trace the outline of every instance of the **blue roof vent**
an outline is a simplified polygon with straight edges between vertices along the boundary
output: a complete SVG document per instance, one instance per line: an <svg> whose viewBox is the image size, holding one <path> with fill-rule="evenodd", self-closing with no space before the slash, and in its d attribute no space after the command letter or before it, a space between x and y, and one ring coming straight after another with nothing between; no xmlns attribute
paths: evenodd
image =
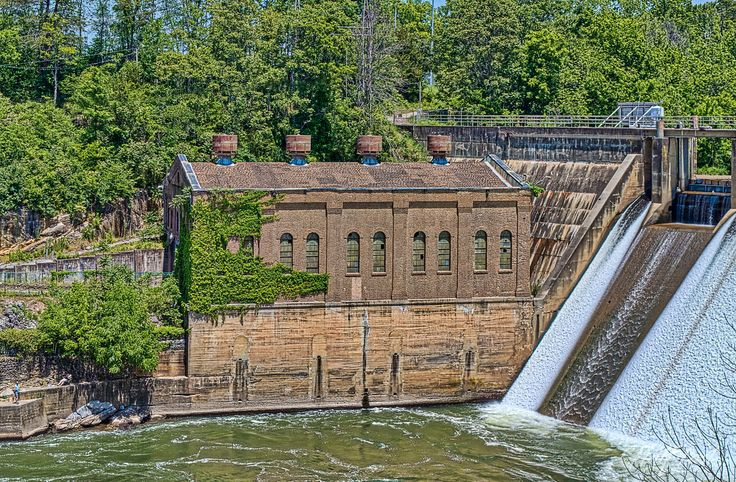
<svg viewBox="0 0 736 482"><path fill-rule="evenodd" d="M217 165L228 166L234 164L233 159L237 151L237 135L217 134L212 137L213 152L215 156Z"/></svg>
<svg viewBox="0 0 736 482"><path fill-rule="evenodd" d="M308 163L305 157L299 156L295 156L290 159L289 164L295 166L303 166L308 165Z"/></svg>
<svg viewBox="0 0 736 482"><path fill-rule="evenodd" d="M374 156L364 156L361 158L361 162L363 165L374 166L379 165L380 163L378 159Z"/></svg>
<svg viewBox="0 0 736 482"><path fill-rule="evenodd" d="M302 166L308 165L307 157L311 151L311 135L286 135L286 151L290 158L289 165Z"/></svg>
<svg viewBox="0 0 736 482"><path fill-rule="evenodd" d="M448 161L447 157L441 156L443 157L433 157L431 163L434 165L448 165L449 163L449 159Z"/></svg>
<svg viewBox="0 0 736 482"><path fill-rule="evenodd" d="M380 164L378 157L382 149L382 136L366 135L358 136L357 143L357 153L360 157L362 165L376 166Z"/></svg>

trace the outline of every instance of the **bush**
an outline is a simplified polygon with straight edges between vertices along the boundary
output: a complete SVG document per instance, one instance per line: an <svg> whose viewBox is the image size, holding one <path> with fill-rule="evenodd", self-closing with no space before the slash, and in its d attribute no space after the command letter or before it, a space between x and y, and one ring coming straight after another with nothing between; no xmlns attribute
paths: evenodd
<svg viewBox="0 0 736 482"><path fill-rule="evenodd" d="M40 337L38 329L23 329L11 328L0 331L0 347L7 351L13 352L24 355L31 355L38 352L40 348Z"/></svg>

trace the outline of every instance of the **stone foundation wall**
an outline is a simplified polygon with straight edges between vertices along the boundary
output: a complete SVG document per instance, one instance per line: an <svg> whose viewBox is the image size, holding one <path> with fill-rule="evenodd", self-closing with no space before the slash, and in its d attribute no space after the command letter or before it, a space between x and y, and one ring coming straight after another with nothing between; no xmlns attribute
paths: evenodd
<svg viewBox="0 0 736 482"><path fill-rule="evenodd" d="M498 398L503 394L530 353L533 340L533 306L530 298L509 298L480 301L448 302L363 303L359 304L291 303L287 305L230 312L216 318L191 316L188 349L188 373L190 377L224 377L231 381L231 393L223 396L233 401L323 403L330 401L362 403L366 394L368 403L433 399L456 402L469 396L477 398Z"/></svg>
<svg viewBox="0 0 736 482"><path fill-rule="evenodd" d="M25 400L18 404L0 404L0 440L5 439L17 439L26 438L41 431L45 430L48 423L42 399L35 399L31 400Z"/></svg>

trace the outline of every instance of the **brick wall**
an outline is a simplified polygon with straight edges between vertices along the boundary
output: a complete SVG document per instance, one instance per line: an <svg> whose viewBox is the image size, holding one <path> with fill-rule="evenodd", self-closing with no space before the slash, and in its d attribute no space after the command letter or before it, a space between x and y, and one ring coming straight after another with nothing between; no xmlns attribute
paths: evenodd
<svg viewBox="0 0 736 482"><path fill-rule="evenodd" d="M289 194L267 214L274 214L278 220L263 226L262 235L255 247L256 254L268 262L277 262L279 258L279 239L288 232L293 238L293 266L301 271L306 268L306 240L310 233L318 234L320 242L320 271L330 274L328 293L318 299L330 301L369 300L441 299L501 296L525 296L529 294L530 217L532 202L529 191L506 189L490 192L387 193L377 192L351 193L309 192L301 194ZM416 232L423 232L426 237L426 271L416 274L412 269L412 241ZM474 270L474 235L479 230L486 231L488 240L487 269L481 272ZM373 273L372 240L376 232L383 232L386 242L386 272ZM499 270L499 237L505 229L512 233L513 270ZM358 233L360 241L360 273L347 273L347 237L352 233ZM450 271L440 271L438 265L438 237L444 230L451 234Z"/></svg>

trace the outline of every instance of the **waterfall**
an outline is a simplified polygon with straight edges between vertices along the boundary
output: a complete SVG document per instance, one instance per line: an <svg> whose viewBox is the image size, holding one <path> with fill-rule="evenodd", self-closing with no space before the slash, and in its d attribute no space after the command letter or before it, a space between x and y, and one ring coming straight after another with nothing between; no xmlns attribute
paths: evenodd
<svg viewBox="0 0 736 482"><path fill-rule="evenodd" d="M733 381L736 375L728 370L728 359L736 357L736 295L736 217L728 221L720 228L651 329L592 419L590 426L620 432L630 436L654 440L659 436L666 437L667 430L673 426L699 439L704 437L696 424L707 426L708 409L723 416L736 418L736 403L724 383L728 380Z"/></svg>
<svg viewBox="0 0 736 482"><path fill-rule="evenodd" d="M540 412L571 422L587 425L653 323L660 315L703 251L711 237L712 229L700 226L672 225L650 225L641 230L609 289L599 303L589 325L589 332L563 377L548 398Z"/></svg>
<svg viewBox="0 0 736 482"><path fill-rule="evenodd" d="M731 207L730 186L692 182L687 185L687 190L676 194L673 205L673 222L695 224L716 225Z"/></svg>
<svg viewBox="0 0 736 482"><path fill-rule="evenodd" d="M531 410L538 410L574 351L580 338L584 333L599 301L606 292L635 238L648 212L649 204L640 200L628 207L620 217L594 257L572 292L558 312L551 325L504 398L503 403Z"/></svg>

